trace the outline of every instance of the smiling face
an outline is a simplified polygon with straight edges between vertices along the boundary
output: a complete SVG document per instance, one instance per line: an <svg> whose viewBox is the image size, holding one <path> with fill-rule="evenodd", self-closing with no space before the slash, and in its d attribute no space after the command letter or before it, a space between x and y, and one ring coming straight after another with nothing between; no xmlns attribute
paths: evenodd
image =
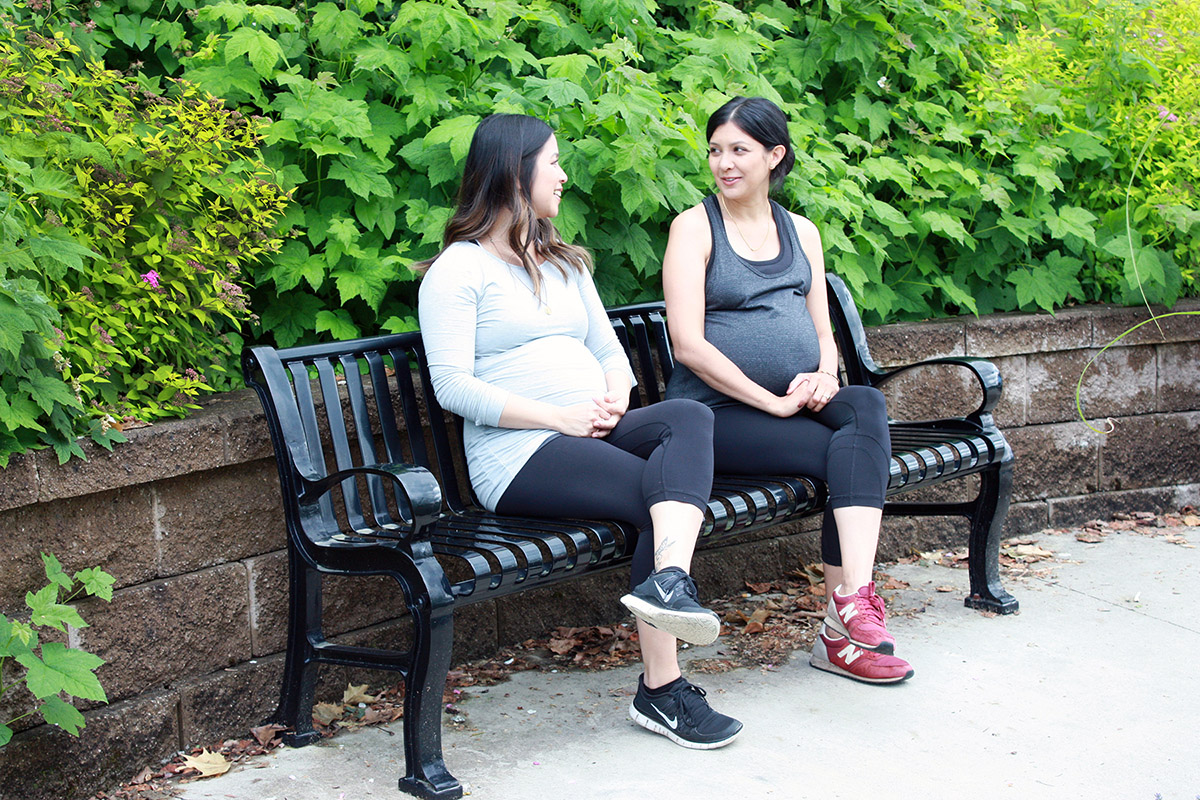
<svg viewBox="0 0 1200 800"><path fill-rule="evenodd" d="M539 219L556 217L559 212L563 186L569 178L559 163L559 151L555 136L552 133L537 155L530 187L530 200L535 216Z"/></svg>
<svg viewBox="0 0 1200 800"><path fill-rule="evenodd" d="M787 150L782 144L769 149L732 122L726 122L715 129L709 143L709 165L721 193L730 199L744 199L767 193L772 169L780 162Z"/></svg>

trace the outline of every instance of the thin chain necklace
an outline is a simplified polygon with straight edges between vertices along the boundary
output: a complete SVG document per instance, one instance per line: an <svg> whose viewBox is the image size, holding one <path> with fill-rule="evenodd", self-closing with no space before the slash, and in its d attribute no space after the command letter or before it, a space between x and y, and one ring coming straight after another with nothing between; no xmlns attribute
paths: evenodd
<svg viewBox="0 0 1200 800"><path fill-rule="evenodd" d="M552 315L552 309L547 300L541 297L539 293L533 292L531 287L531 291L540 304L543 308L543 312L547 315ZM485 237L496 252L501 260L510 263L504 257L501 248L497 244L490 233ZM516 251L512 251L514 255Z"/></svg>
<svg viewBox="0 0 1200 800"><path fill-rule="evenodd" d="M741 230L735 217L732 215L724 201L722 196L718 194L718 200L725 214L733 223L740 237L746 245L752 252L756 252L764 247L768 240L772 231L772 221L768 222L766 232L761 243L756 247L751 244Z"/></svg>

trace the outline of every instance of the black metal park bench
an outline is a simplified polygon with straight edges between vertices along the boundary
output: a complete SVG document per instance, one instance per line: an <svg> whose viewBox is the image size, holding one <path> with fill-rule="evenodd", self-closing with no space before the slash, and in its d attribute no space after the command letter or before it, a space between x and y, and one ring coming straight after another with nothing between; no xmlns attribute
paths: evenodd
<svg viewBox="0 0 1200 800"><path fill-rule="evenodd" d="M623 523L605 520L556 520L502 517L476 506L466 480L459 421L435 403L420 334L414 332L287 349L251 347L243 354L244 375L263 403L276 455L289 540L290 584L289 634L281 701L273 720L290 728L289 744L313 743L312 707L319 663L378 668L402 673L406 691L403 721L406 770L399 789L424 798L458 798L463 790L444 764L441 744L442 694L451 656L453 610L457 607L629 564L633 532ZM1017 601L1001 587L998 570L1000 530L1008 509L1013 455L991 414L1001 395L1001 376L990 362L969 358L946 358L922 363L957 364L970 370L982 388L982 404L966 417L890 424L893 452L887 515L961 515L969 519L969 606L1005 613L1017 610ZM411 646L403 652L347 646L326 640L322 627L322 575L389 575L398 582L414 625ZM821 512L827 493L821 481L798 476L717 477L698 548L710 547L736 536ZM613 309L608 313L638 375L632 406L658 401L673 363L661 304L644 304ZM843 282L829 276L830 305L843 364L843 383L879 386L910 367L884 372L871 359L859 316ZM912 490L970 475L979 475L978 497L969 502L904 502L891 499Z"/></svg>

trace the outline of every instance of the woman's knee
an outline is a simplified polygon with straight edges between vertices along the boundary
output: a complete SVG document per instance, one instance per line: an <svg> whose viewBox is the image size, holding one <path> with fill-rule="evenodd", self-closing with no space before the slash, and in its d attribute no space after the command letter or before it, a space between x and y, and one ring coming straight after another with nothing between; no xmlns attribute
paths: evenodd
<svg viewBox="0 0 1200 800"><path fill-rule="evenodd" d="M658 405L662 408L664 413L671 421L691 426L712 427L714 417L712 409L700 402L691 399L679 398L674 398L661 401Z"/></svg>
<svg viewBox="0 0 1200 800"><path fill-rule="evenodd" d="M881 391L873 387L854 385L841 388L835 396L835 400L839 400L852 406L856 414L861 418L881 418L886 419L886 398Z"/></svg>

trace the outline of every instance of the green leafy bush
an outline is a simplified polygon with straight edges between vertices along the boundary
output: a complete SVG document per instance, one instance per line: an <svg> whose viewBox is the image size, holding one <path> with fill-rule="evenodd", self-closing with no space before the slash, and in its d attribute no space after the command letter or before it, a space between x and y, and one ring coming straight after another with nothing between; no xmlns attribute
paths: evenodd
<svg viewBox="0 0 1200 800"><path fill-rule="evenodd" d="M812 3L669 0L438 0L276 3L118 0L85 8L72 35L80 46L119 65L144 63L145 74L183 77L249 112L270 117L263 154L298 200L285 218L299 235L253 269L255 305L264 309L260 335L282 343L413 327L414 277L407 265L435 252L474 123L490 111L528 112L548 119L561 133L565 165L573 180L558 221L565 234L598 252L597 281L607 303L655 297L669 218L710 190L701 125L732 94L766 94L788 111L800 157L783 202L815 219L822 231L831 268L850 281L868 322L946 314L1055 307L1082 300L1128 300L1128 280L1111 244L1122 227L1124 197L1112 188L1130 177L1132 160L1109 135L1116 123L1102 102L1066 125L1060 114L1005 99L1003 54L1013 52L1025 28L1070 22L1082 6L1063 0L1030 8L997 0L818 0ZM1195 248L1195 229L1180 224L1137 232L1155 259ZM1092 44L1093 30L1075 28L1085 68L1103 71L1128 60L1123 51ZM1154 297L1169 302L1186 284L1164 259ZM1184 160L1172 177L1195 181L1194 165ZM1177 0L1178 8L1195 9L1196 0Z"/></svg>
<svg viewBox="0 0 1200 800"><path fill-rule="evenodd" d="M85 594L112 601L114 578L96 567L82 570L69 577L55 556L43 553L42 558L48 582L41 591L26 593L26 604L30 611L30 622L11 620L0 613L0 676L4 674L5 664L10 658L24 670L7 685L0 677L0 696L23 683L40 704L35 710L0 723L0 747L8 743L14 733L11 724L34 714L76 736L85 723L83 715L62 696L107 702L105 693L94 673L104 662L99 657L56 641L42 641L45 630L50 628L66 635L68 626L78 629L88 626L69 601Z"/></svg>
<svg viewBox="0 0 1200 800"><path fill-rule="evenodd" d="M32 25L19 25L9 18L0 27L0 202L3 242L0 246L0 332L0 357L21 364L15 395L8 376L0 402L0 457L39 444L53 444L63 460L71 453L83 454L69 432L80 427L68 418L81 408L99 421L98 437L109 439L107 427L181 414L200 392L229 387L236 372L228 369L241 350L240 326L252 318L241 273L249 262L280 247L274 226L289 201L256 156L257 124L185 82L172 82L164 93L94 63L77 62L78 48L35 15Z"/></svg>

